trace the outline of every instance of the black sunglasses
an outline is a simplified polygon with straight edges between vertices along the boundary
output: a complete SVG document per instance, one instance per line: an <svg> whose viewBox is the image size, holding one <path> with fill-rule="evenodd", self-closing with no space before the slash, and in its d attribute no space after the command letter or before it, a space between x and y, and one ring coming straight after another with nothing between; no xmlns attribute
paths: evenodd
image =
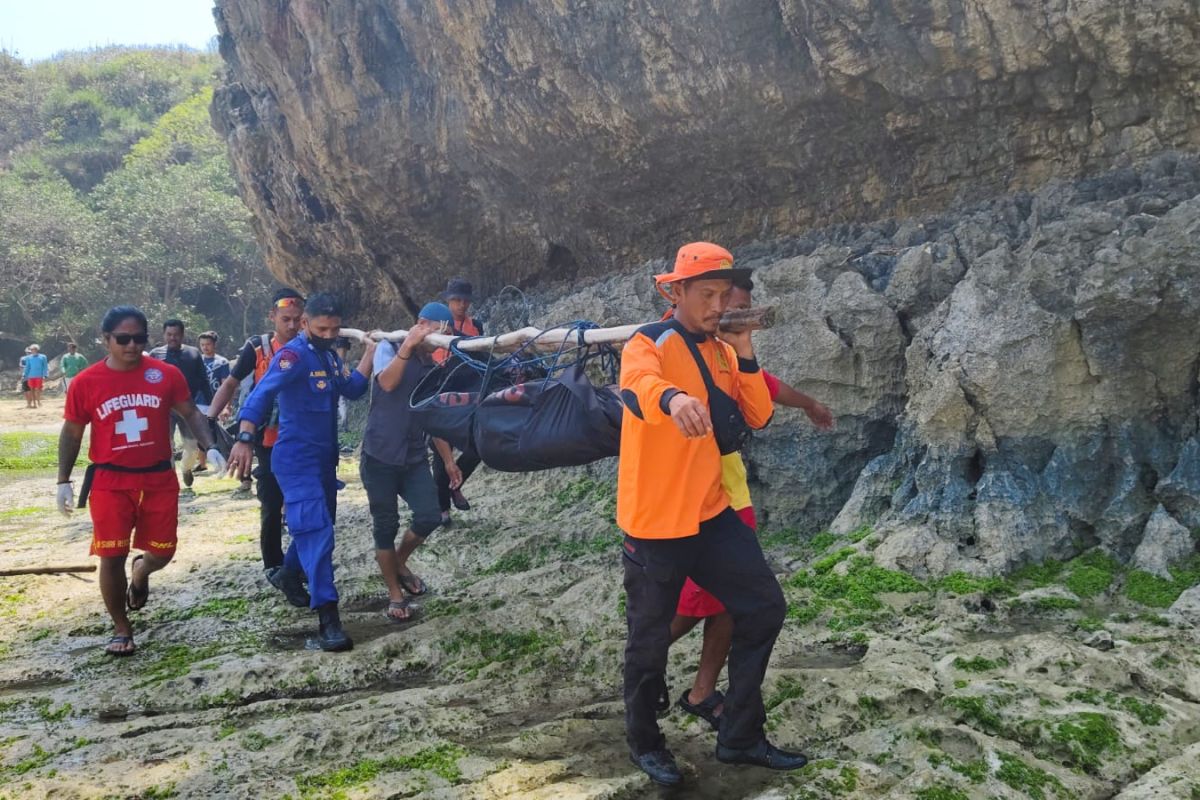
<svg viewBox="0 0 1200 800"><path fill-rule="evenodd" d="M108 334L118 345L125 346L132 342L142 346L147 343L149 339L148 334L144 333L135 334L123 333Z"/></svg>

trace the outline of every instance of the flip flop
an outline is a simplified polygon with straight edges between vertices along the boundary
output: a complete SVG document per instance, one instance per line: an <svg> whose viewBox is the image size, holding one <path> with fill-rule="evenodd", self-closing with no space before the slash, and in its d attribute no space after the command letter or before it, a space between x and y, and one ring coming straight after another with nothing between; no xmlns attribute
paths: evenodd
<svg viewBox="0 0 1200 800"><path fill-rule="evenodd" d="M131 570L126 599L128 609L136 611L144 608L148 599L150 591L148 580L144 588L139 589L133 580L132 575L138 561L143 560L143 555L138 554L131 562Z"/></svg>
<svg viewBox="0 0 1200 800"><path fill-rule="evenodd" d="M389 601L388 608L384 613L389 620L396 623L401 623L406 622L412 619L413 613L408 601ZM405 616L396 616L393 611L403 611Z"/></svg>
<svg viewBox="0 0 1200 800"><path fill-rule="evenodd" d="M420 596L426 594L428 590L428 586L419 577L414 574L398 574L399 583L410 596Z"/></svg>
<svg viewBox="0 0 1200 800"><path fill-rule="evenodd" d="M720 716L714 712L718 705L722 705L725 699L721 691L715 691L701 702L693 704L687 699L691 690L685 690L676 704L687 713L698 717L708 722L715 732L720 730Z"/></svg>
<svg viewBox="0 0 1200 800"><path fill-rule="evenodd" d="M115 657L125 657L133 655L136 651L132 636L115 635L110 638L105 647L105 652L108 656ZM114 649L113 645L129 645L128 649Z"/></svg>

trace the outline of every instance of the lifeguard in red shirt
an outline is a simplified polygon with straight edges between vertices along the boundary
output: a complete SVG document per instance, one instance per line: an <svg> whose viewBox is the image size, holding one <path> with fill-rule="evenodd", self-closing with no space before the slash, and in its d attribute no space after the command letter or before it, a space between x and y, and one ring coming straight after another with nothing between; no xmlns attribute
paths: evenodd
<svg viewBox="0 0 1200 800"><path fill-rule="evenodd" d="M193 403L186 381L178 368L142 354L148 339L147 319L140 310L129 305L110 309L100 325L109 356L80 373L69 386L59 447L58 506L61 513L70 514L74 496L71 473L80 449L85 426L91 425L89 464L81 489L79 508L89 503L94 528L91 553L101 558L100 583L105 606L114 623L115 633L105 648L108 655L129 656L135 651L132 627L126 611L142 609L149 595L149 575L167 565L175 553L179 487L174 469L169 424L172 409L187 422L219 472L224 472L225 461L215 449L206 420ZM133 559L129 581L124 570L132 539L133 546L144 552Z"/></svg>

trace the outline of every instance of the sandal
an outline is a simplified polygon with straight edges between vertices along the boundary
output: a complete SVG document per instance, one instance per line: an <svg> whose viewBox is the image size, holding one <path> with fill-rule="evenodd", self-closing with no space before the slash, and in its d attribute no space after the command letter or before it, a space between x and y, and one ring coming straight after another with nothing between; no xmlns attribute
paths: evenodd
<svg viewBox="0 0 1200 800"><path fill-rule="evenodd" d="M126 657L134 654L136 651L132 636L119 635L115 635L110 638L105 647L105 652L108 656L115 657Z"/></svg>
<svg viewBox="0 0 1200 800"><path fill-rule="evenodd" d="M412 618L413 612L407 600L402 601L389 601L387 610L383 613L391 622L400 623L408 621ZM403 612L399 616L396 612Z"/></svg>
<svg viewBox="0 0 1200 800"><path fill-rule="evenodd" d="M722 705L725 699L721 691L715 691L701 702L693 704L687 699L691 690L685 690L676 704L687 713L700 718L706 720L715 731L719 731L720 725L720 715L715 712L716 708Z"/></svg>
<svg viewBox="0 0 1200 800"><path fill-rule="evenodd" d="M128 609L135 611L144 608L148 599L150 592L148 580L144 588L138 588L133 579L133 573L138 562L143 559L143 555L138 554L132 561L130 576L126 599Z"/></svg>
<svg viewBox="0 0 1200 800"><path fill-rule="evenodd" d="M419 577L411 573L406 574L399 574L398 578L401 585L408 594L415 597L423 595L428 591L428 587Z"/></svg>

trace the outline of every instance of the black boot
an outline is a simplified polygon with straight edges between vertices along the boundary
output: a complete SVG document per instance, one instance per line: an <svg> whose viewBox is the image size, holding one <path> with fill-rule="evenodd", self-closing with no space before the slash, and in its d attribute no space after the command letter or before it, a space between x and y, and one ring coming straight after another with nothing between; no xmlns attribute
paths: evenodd
<svg viewBox="0 0 1200 800"><path fill-rule="evenodd" d="M310 604L310 597L304 586L302 573L280 566L266 569L265 574L270 584L282 592L290 604L296 607L307 608Z"/></svg>
<svg viewBox="0 0 1200 800"><path fill-rule="evenodd" d="M776 770L793 770L803 768L809 761L803 753L785 751L776 747L763 739L753 747L742 749L729 748L717 743L715 756L718 761L728 764L742 764L765 767Z"/></svg>
<svg viewBox="0 0 1200 800"><path fill-rule="evenodd" d="M335 652L348 651L353 648L353 642L343 629L336 602L329 602L317 608L319 620L319 643L322 650Z"/></svg>

